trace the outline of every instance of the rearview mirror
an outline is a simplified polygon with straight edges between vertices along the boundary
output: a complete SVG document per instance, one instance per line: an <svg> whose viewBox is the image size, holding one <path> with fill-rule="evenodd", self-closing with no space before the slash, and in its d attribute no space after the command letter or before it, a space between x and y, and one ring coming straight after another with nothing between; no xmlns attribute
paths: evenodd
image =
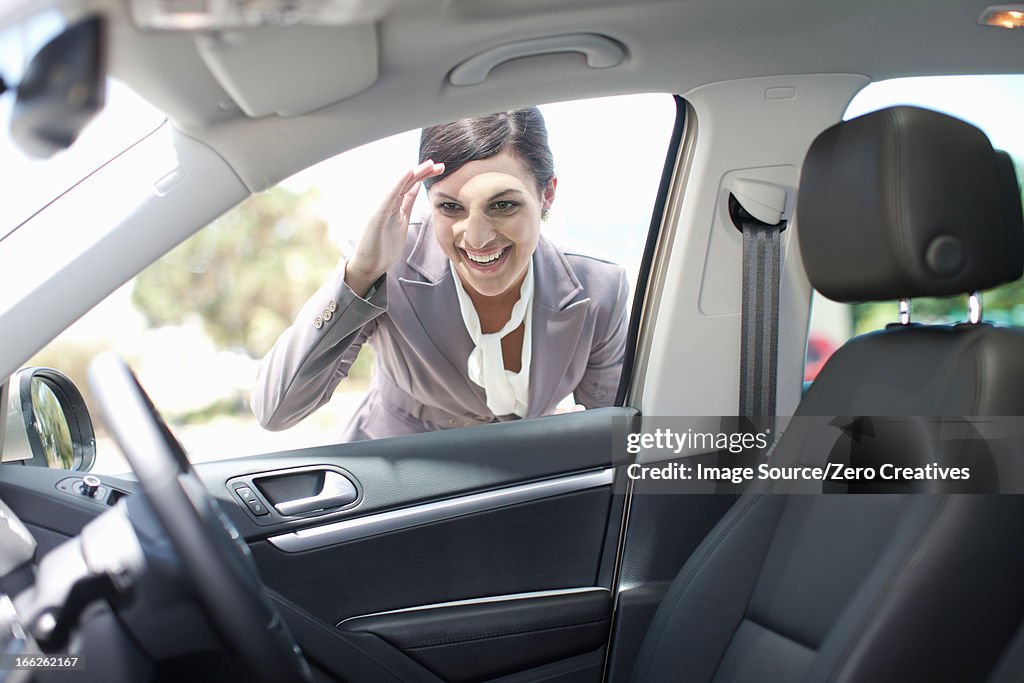
<svg viewBox="0 0 1024 683"><path fill-rule="evenodd" d="M47 158L71 145L89 122L103 107L105 100L104 24L100 17L92 17L69 27L43 47L30 62L18 87L11 117L11 137L23 152L35 158Z"/></svg>

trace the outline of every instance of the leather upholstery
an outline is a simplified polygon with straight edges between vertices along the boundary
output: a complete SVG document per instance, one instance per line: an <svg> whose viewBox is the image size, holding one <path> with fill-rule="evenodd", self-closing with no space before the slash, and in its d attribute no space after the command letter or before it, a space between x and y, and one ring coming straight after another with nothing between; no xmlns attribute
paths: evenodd
<svg viewBox="0 0 1024 683"><path fill-rule="evenodd" d="M642 646L633 675L634 681L976 681L992 672L1013 638L1024 615L1024 495L783 495L764 493L743 495L687 561L661 603ZM1017 278L1024 262L1019 191L1004 158L994 154L980 131L948 117L910 108L895 108L840 124L824 132L811 148L803 170L797 219L803 256L812 284L832 299L848 300L946 294L981 288ZM983 325L895 327L851 340L830 358L798 407L797 416L927 416L905 421L915 429L929 417L956 420L963 416L1024 415L1024 331ZM776 464L824 464L830 455L803 431L786 430L771 455ZM984 442L976 439L954 455L993 476L1023 476L1021 443L1004 460L994 461ZM918 465L934 444L888 438L884 457ZM941 274L929 263L928 250L943 235L960 243L962 260L941 253L935 263L963 262ZM879 458L865 446L856 457Z"/></svg>
<svg viewBox="0 0 1024 683"><path fill-rule="evenodd" d="M924 495L830 496L744 496L689 560L664 599L642 647L633 676L634 681L844 681L981 680L994 665L1024 613L1024 543L1024 512L1019 496Z"/></svg>
<svg viewBox="0 0 1024 683"><path fill-rule="evenodd" d="M1024 229L1021 218L1020 195L1012 165L1005 155L994 152L985 134L974 126L944 114L911 107L893 107L841 123L824 131L810 147L802 171L797 207L797 233L807 273L814 287L829 299L845 302L959 294L988 288L1019 278L1024 267Z"/></svg>
<svg viewBox="0 0 1024 683"><path fill-rule="evenodd" d="M823 415L926 415L939 416L1024 415L1024 394L1021 383L1024 373L1024 329L967 324L958 326L930 325L892 326L888 329L856 337L839 349L825 365L801 402L796 414Z"/></svg>

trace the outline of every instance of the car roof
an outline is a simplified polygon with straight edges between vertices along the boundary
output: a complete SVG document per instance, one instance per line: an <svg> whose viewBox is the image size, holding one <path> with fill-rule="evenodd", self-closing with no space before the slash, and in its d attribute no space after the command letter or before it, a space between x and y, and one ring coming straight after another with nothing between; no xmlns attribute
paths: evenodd
<svg viewBox="0 0 1024 683"><path fill-rule="evenodd" d="M165 111L180 129L212 147L228 161L251 191L262 190L313 163L364 142L431 123L533 103L645 91L684 93L705 84L752 77L812 73L862 74L872 80L931 74L1007 73L1022 70L1020 33L977 24L983 5L959 0L870 1L827 3L817 1L699 0L613 2L604 0L408 0L389 3L375 22L360 26L291 26L202 33L141 31L134 26L125 3L99 3L110 18L110 72ZM580 55L564 53L511 61L495 70L482 84L459 87L448 82L451 70L472 56L511 42L583 32L609 38L625 49L625 59L614 68L586 69Z"/></svg>

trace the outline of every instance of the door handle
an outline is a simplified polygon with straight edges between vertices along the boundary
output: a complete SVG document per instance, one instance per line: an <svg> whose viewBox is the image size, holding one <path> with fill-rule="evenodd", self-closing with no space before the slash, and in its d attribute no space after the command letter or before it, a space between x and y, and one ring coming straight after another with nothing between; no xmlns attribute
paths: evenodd
<svg viewBox="0 0 1024 683"><path fill-rule="evenodd" d="M324 474L321 490L314 495L296 499L278 502L273 505L281 516L289 516L317 510L342 506L355 501L358 495L355 487L349 479L338 473L327 470Z"/></svg>

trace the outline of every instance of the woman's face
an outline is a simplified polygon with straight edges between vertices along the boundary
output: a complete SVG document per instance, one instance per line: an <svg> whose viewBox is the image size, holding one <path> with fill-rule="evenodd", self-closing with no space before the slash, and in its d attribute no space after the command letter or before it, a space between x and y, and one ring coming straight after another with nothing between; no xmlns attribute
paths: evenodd
<svg viewBox="0 0 1024 683"><path fill-rule="evenodd" d="M542 209L550 208L557 181L553 178L543 192L538 190L535 179L522 163L506 151L489 158L467 163L452 174L431 187L428 194L433 210L433 224L436 237L441 247L452 262L464 286L484 296L497 296L519 287L538 242Z"/></svg>

